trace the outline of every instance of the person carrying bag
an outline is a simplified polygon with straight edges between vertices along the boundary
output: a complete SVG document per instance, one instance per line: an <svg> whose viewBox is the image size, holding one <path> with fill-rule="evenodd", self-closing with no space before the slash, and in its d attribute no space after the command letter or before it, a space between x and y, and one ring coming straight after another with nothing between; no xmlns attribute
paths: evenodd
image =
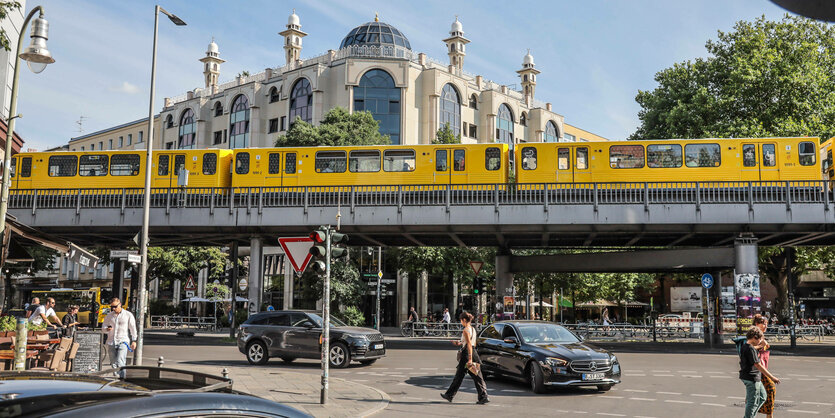
<svg viewBox="0 0 835 418"><path fill-rule="evenodd" d="M457 354L457 359L458 363L455 376L446 393L441 393L441 397L451 403L463 380L465 373L470 375L474 382L478 393L478 399L477 404L485 404L489 402L486 386L483 375L480 368L480 360L477 351L475 350L476 338L475 331L471 325L473 317L470 313L462 312L459 317L459 319L463 327L462 336L460 341L453 341L454 344L462 347Z"/></svg>

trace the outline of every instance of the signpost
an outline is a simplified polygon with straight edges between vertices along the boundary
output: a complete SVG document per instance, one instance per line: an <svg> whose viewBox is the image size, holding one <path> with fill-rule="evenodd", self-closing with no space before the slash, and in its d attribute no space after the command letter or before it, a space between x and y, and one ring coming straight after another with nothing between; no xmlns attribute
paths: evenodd
<svg viewBox="0 0 835 418"><path fill-rule="evenodd" d="M706 273L701 276L701 281L702 285L705 289L709 289L713 286L714 280L712 275L708 273Z"/></svg>
<svg viewBox="0 0 835 418"><path fill-rule="evenodd" d="M310 251L314 244L313 240L309 237L287 237L283 238L279 238L278 240L287 257L290 261L296 273L302 273L306 268L311 259L312 255Z"/></svg>
<svg viewBox="0 0 835 418"><path fill-rule="evenodd" d="M189 291L196 291L197 287L191 275L189 275L189 276L184 287L184 290Z"/></svg>
<svg viewBox="0 0 835 418"><path fill-rule="evenodd" d="M378 269L377 278L378 276L377 285L376 308L376 312L375 329L380 330L380 315L381 299L382 295L381 292L382 280L383 274L381 264L381 251L382 247L380 245L378 248L378 264L377 262Z"/></svg>
<svg viewBox="0 0 835 418"><path fill-rule="evenodd" d="M241 292L246 291L246 290L248 286L248 281L245 279L247 278L241 278L238 283L238 286Z"/></svg>

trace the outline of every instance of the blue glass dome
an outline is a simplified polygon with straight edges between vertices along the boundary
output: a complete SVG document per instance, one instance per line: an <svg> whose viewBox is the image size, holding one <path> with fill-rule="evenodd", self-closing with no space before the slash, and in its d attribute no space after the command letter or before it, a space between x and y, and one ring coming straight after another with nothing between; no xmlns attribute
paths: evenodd
<svg viewBox="0 0 835 418"><path fill-rule="evenodd" d="M388 46L397 46L404 47L411 50L411 46L406 36L393 26L385 23L375 21L366 23L351 30L341 43L340 49L353 45Z"/></svg>

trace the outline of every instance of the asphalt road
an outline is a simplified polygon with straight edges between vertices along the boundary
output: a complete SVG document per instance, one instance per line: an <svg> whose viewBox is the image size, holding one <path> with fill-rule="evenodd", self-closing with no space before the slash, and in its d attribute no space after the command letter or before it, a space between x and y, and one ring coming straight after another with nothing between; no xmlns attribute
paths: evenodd
<svg viewBox="0 0 835 418"><path fill-rule="evenodd" d="M379 416L415 417L450 416L506 417L511 414L526 416L548 416L556 414L576 414L585 416L638 417L741 417L744 400L744 387L737 378L738 360L734 354L629 353L617 353L623 368L623 383L605 393L590 389L554 390L541 395L532 394L525 384L493 380L487 382L491 403L487 405L475 405L476 397L472 381L467 377L452 405L438 396L450 384L455 364L455 353L453 345L423 345L418 349L405 348L410 344L400 344L403 348L389 348L387 357L370 366L353 365L345 369L332 369L332 376L374 387L389 394L392 402ZM772 356L771 370L784 381L778 386L776 416L835 416L835 351L831 357ZM146 348L146 362L152 362L161 354L166 360L166 365L181 364L217 365L219 370L225 365L241 365L247 362L233 345L201 345L150 341ZM304 373L320 374L318 360L300 360L288 365L277 359L270 361L266 367L285 368Z"/></svg>

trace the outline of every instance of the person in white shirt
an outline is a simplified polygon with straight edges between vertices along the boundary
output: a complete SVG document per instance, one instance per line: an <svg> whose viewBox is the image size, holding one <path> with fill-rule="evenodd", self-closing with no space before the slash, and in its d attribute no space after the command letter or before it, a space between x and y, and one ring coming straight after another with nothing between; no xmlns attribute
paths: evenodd
<svg viewBox="0 0 835 418"><path fill-rule="evenodd" d="M45 322L50 327L61 327L61 322L53 309L56 303L53 297L48 297L46 304L37 307L29 318L29 322L33 325L40 325ZM50 320L54 318L54 323Z"/></svg>
<svg viewBox="0 0 835 418"><path fill-rule="evenodd" d="M133 351L136 347L137 331L135 318L133 314L122 308L121 301L117 298L113 298L110 303L110 311L105 318L102 325L102 331L106 333L107 339L106 343L109 357L111 363L111 367L118 370L122 367L126 365L128 350ZM116 372L120 377L124 378L124 371Z"/></svg>
<svg viewBox="0 0 835 418"><path fill-rule="evenodd" d="M449 331L449 325L451 321L451 317L448 308L444 308L443 317L442 316L442 321L444 324L445 333L448 337Z"/></svg>

